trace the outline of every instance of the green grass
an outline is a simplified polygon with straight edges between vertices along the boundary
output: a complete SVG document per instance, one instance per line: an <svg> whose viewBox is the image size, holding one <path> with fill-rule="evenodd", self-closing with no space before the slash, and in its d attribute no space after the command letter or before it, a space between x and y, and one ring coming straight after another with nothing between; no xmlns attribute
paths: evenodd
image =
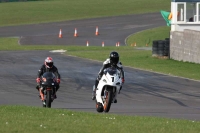
<svg viewBox="0 0 200 133"><path fill-rule="evenodd" d="M55 46L51 45L33 45L23 46L18 44L18 42L19 38L0 38L0 49L1 51L5 51L20 50L46 50L59 49L63 48L66 49L65 47L56 45Z"/></svg>
<svg viewBox="0 0 200 133"><path fill-rule="evenodd" d="M26 132L33 133L40 133L38 132L47 133L91 133L103 133L101 132L108 133L142 133L199 133L200 127L200 123L197 121L183 120L169 119L165 118L149 117L129 116L109 114L103 113L104 114L94 113L78 112L74 111L57 109L50 109L34 107L20 106L0 106L0 132L5 133L28 133Z"/></svg>
<svg viewBox="0 0 200 133"><path fill-rule="evenodd" d="M92 0L50 0L50 1L16 2L0 3L0 26L11 25L27 24L34 23L51 22L76 19L91 18L109 16L114 16L130 14L153 12L158 12L161 10L170 10L170 1L166 2L166 0L155 0L151 1L147 0L100 0L96 1Z"/></svg>
<svg viewBox="0 0 200 133"><path fill-rule="evenodd" d="M151 48L153 40L165 40L165 38L169 38L170 32L170 28L172 27L162 26L164 27L160 27L147 30L142 31L137 33L130 36L129 37L126 41L128 42L126 42L130 47L131 45L136 43L136 46L141 47L147 46L145 45L148 44Z"/></svg>

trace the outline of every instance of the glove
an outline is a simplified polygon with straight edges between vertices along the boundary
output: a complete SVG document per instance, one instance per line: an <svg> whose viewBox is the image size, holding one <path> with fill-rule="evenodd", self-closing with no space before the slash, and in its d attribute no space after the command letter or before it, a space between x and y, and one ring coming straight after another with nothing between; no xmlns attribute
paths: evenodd
<svg viewBox="0 0 200 133"><path fill-rule="evenodd" d="M122 83L126 82L125 81L123 77L122 79Z"/></svg>
<svg viewBox="0 0 200 133"><path fill-rule="evenodd" d="M40 78L36 78L36 82L39 83L40 83Z"/></svg>
<svg viewBox="0 0 200 133"><path fill-rule="evenodd" d="M57 79L57 83L60 84L60 79Z"/></svg>

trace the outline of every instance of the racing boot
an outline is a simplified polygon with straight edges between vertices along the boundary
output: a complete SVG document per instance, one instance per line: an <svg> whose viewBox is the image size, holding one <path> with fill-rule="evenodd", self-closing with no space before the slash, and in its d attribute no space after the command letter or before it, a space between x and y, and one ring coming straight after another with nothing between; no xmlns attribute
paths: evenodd
<svg viewBox="0 0 200 133"><path fill-rule="evenodd" d="M51 99L54 99L52 100L57 99L57 97L56 93L54 94L52 94Z"/></svg>
<svg viewBox="0 0 200 133"><path fill-rule="evenodd" d="M94 91L92 94L92 100L95 100L96 98L96 96L94 95L96 95Z"/></svg>
<svg viewBox="0 0 200 133"><path fill-rule="evenodd" d="M116 95L114 95L114 101L111 102L116 103L117 103Z"/></svg>
<svg viewBox="0 0 200 133"><path fill-rule="evenodd" d="M116 100L115 98L114 103L117 103L117 99Z"/></svg>
<svg viewBox="0 0 200 133"><path fill-rule="evenodd" d="M57 99L57 97L56 93L60 87L61 86L57 85L54 93L54 99Z"/></svg>
<svg viewBox="0 0 200 133"><path fill-rule="evenodd" d="M37 84L36 89L39 91L40 86L38 85Z"/></svg>
<svg viewBox="0 0 200 133"><path fill-rule="evenodd" d="M54 93L51 97L51 102L55 101L53 100L57 98L55 94Z"/></svg>
<svg viewBox="0 0 200 133"><path fill-rule="evenodd" d="M39 92L39 88L40 88L38 84L36 87L36 88ZM39 93L38 97L41 99L41 95Z"/></svg>
<svg viewBox="0 0 200 133"><path fill-rule="evenodd" d="M43 103L43 107L46 107L46 104L44 100L41 102Z"/></svg>
<svg viewBox="0 0 200 133"><path fill-rule="evenodd" d="M57 97L56 92L52 94L51 99L54 99L52 100L57 99Z"/></svg>
<svg viewBox="0 0 200 133"><path fill-rule="evenodd" d="M57 99L57 95L55 93L54 98L55 99Z"/></svg>
<svg viewBox="0 0 200 133"><path fill-rule="evenodd" d="M94 84L93 89L92 96L92 100L95 100L96 98L96 88Z"/></svg>

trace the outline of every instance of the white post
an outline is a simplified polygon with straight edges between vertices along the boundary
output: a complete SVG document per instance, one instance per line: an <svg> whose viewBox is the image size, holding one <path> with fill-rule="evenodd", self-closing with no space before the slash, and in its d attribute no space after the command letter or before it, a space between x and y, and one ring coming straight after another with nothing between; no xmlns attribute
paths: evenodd
<svg viewBox="0 0 200 133"><path fill-rule="evenodd" d="M199 3L196 3L196 17L197 17L196 21L199 22ZM193 17L193 19L194 19L194 18Z"/></svg>
<svg viewBox="0 0 200 133"><path fill-rule="evenodd" d="M184 15L183 12L183 8L181 8L180 15L180 21L183 21L184 16L182 15Z"/></svg>
<svg viewBox="0 0 200 133"><path fill-rule="evenodd" d="M171 24L171 31L175 31L175 25L177 21L177 16L176 18L177 14L176 11L177 13L177 3L173 2L171 2L171 11L172 15Z"/></svg>
<svg viewBox="0 0 200 133"><path fill-rule="evenodd" d="M186 3L184 3L184 9L183 11L184 15L184 19L183 17L185 23L186 21Z"/></svg>

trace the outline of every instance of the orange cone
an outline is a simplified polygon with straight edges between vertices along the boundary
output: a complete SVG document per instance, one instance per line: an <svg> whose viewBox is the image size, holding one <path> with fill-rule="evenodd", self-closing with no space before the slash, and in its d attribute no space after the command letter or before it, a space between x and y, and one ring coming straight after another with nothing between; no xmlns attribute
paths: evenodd
<svg viewBox="0 0 200 133"><path fill-rule="evenodd" d="M75 27L74 37L78 37L77 29Z"/></svg>
<svg viewBox="0 0 200 133"><path fill-rule="evenodd" d="M146 44L146 48L148 45L149 44Z"/></svg>
<svg viewBox="0 0 200 133"><path fill-rule="evenodd" d="M102 47L104 47L104 42L102 42Z"/></svg>
<svg viewBox="0 0 200 133"><path fill-rule="evenodd" d="M60 28L59 34L59 38L62 38L62 30Z"/></svg>
<svg viewBox="0 0 200 133"><path fill-rule="evenodd" d="M119 48L120 44L118 41L118 46Z"/></svg>
<svg viewBox="0 0 200 133"><path fill-rule="evenodd" d="M97 25L95 35L99 35L98 28L98 27Z"/></svg>
<svg viewBox="0 0 200 133"><path fill-rule="evenodd" d="M116 47L119 47L120 45L120 43L118 41L116 44Z"/></svg>
<svg viewBox="0 0 200 133"><path fill-rule="evenodd" d="M86 46L89 46L89 42L87 40Z"/></svg>

